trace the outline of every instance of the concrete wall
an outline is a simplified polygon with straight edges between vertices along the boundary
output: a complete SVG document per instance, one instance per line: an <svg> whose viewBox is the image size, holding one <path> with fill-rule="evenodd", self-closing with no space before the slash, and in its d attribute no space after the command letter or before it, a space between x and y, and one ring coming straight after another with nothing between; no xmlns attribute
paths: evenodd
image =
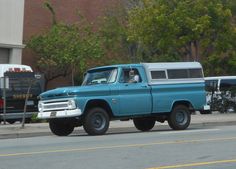
<svg viewBox="0 0 236 169"><path fill-rule="evenodd" d="M9 55L9 62L12 63L21 63L21 51L24 46L22 43L23 35L23 29L24 9L24 0L0 0L0 48L4 49L5 48L10 50Z"/></svg>

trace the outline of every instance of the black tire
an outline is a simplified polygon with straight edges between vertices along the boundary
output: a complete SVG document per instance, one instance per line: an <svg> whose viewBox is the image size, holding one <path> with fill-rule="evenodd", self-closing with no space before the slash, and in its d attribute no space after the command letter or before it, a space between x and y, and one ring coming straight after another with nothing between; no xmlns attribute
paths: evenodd
<svg viewBox="0 0 236 169"><path fill-rule="evenodd" d="M10 124L14 124L17 120L11 119L7 119L6 121Z"/></svg>
<svg viewBox="0 0 236 169"><path fill-rule="evenodd" d="M154 127L155 123L156 120L152 118L135 118L137 119L133 119L133 122L136 128L141 131L149 131Z"/></svg>
<svg viewBox="0 0 236 169"><path fill-rule="evenodd" d="M200 114L212 114L211 110L202 110L201 109Z"/></svg>
<svg viewBox="0 0 236 169"><path fill-rule="evenodd" d="M50 119L49 121L49 125L50 129L52 132L53 133L58 136L67 136L73 132L74 128L73 123L70 123L70 120L66 119Z"/></svg>
<svg viewBox="0 0 236 169"><path fill-rule="evenodd" d="M186 129L189 125L191 120L191 117L189 109L184 105L178 105L174 107L172 111L168 117L168 123L171 128L175 130L182 130Z"/></svg>
<svg viewBox="0 0 236 169"><path fill-rule="evenodd" d="M84 130L90 135L101 135L105 134L109 127L109 123L110 121L109 117L107 113L104 109L99 107L94 107L96 108L89 109L86 113L84 120L83 125Z"/></svg>

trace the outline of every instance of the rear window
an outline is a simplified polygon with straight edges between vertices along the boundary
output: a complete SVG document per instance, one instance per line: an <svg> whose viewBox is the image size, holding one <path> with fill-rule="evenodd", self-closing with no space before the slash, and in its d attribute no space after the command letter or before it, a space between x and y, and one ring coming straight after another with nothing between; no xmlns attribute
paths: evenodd
<svg viewBox="0 0 236 169"><path fill-rule="evenodd" d="M26 94L30 85L30 94L37 95L39 95L42 91L42 87L41 80L36 80L33 72L22 72L18 73L14 72L8 72L4 74L9 78L9 89L6 90L6 92L7 96L11 96L17 94Z"/></svg>
<svg viewBox="0 0 236 169"><path fill-rule="evenodd" d="M13 78L9 78L9 91L14 92L12 93L17 92L27 92L28 89L30 85L31 85L30 92L32 92L36 94L36 93L40 93L41 91L40 85L39 82L35 82L31 84L30 84L32 82L29 82L30 79Z"/></svg>

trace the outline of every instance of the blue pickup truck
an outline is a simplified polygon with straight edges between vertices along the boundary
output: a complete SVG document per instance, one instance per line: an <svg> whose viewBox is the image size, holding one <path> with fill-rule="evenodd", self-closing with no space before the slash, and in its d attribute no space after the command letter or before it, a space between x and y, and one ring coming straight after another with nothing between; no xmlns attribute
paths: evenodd
<svg viewBox="0 0 236 169"><path fill-rule="evenodd" d="M74 87L69 87L59 88L45 92L40 95L40 100L38 106L39 111L38 118L49 120L49 126L53 134L60 136L65 136L71 134L75 127L83 126L84 130L90 135L100 135L105 134L109 127L110 120L128 120L132 119L135 127L141 131L148 131L152 129L156 122L162 122L168 121L169 126L175 130L184 130L189 126L191 119L191 113L197 110L206 110L210 108L206 104L205 82L204 84L202 65L197 62L173 62L171 63L149 63L131 64L115 65L93 68L87 71L83 81L82 86Z"/></svg>

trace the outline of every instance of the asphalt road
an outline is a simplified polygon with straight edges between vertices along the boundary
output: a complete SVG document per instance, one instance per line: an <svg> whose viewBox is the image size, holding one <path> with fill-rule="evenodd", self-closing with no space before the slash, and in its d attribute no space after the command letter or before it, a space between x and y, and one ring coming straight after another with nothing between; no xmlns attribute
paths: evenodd
<svg viewBox="0 0 236 169"><path fill-rule="evenodd" d="M187 130L183 131L174 131L165 126L161 126L161 128L156 127L154 131L144 133L135 131L135 129L125 128L114 131L110 131L107 135L101 136L88 136L82 132L77 134L66 137L49 136L28 138L8 139L0 140L0 169L40 169L44 168L51 169L159 169L167 169L172 168L185 169L236 169L236 126L208 126L204 127L192 126Z"/></svg>

